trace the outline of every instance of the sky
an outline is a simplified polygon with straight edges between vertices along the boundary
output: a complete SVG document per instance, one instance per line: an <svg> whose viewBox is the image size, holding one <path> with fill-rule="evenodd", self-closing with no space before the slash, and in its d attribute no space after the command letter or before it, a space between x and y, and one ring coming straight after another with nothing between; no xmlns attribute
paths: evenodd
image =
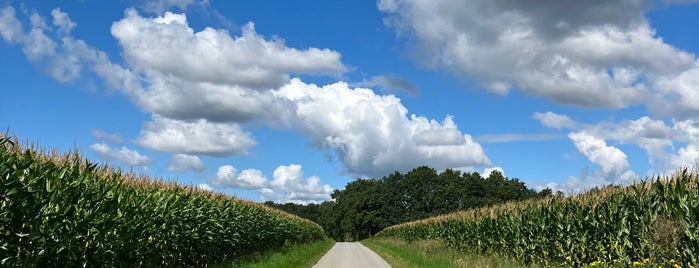
<svg viewBox="0 0 699 268"><path fill-rule="evenodd" d="M538 190L546 187L571 194L611 183L626 184L658 174L671 174L679 168L696 168L699 154L699 4L689 0L539 1L490 1L462 0L296 1L274 0L248 1L195 0L81 1L0 1L0 126L25 141L64 151L76 149L91 160L167 180L258 201L316 203L331 199L330 193L357 178L380 178L395 171L406 172L421 165L486 174L497 170Z"/></svg>

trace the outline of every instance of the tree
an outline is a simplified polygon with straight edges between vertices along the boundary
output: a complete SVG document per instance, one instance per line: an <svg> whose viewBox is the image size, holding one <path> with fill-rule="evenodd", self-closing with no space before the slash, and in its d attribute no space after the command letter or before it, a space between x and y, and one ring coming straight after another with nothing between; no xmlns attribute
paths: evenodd
<svg viewBox="0 0 699 268"><path fill-rule="evenodd" d="M335 210L333 213L333 222L339 230L333 238L337 240L360 240L368 237L380 231L379 218L381 207L381 199L380 182L373 179L358 179L349 183L344 190L335 190L331 196L335 202Z"/></svg>
<svg viewBox="0 0 699 268"><path fill-rule="evenodd" d="M464 173L449 169L439 173L434 169L426 166L420 166L406 173L394 172L380 179L357 179L347 184L344 190L335 190L331 195L334 200L318 204L299 205L295 204L275 204L270 202L266 204L319 223L325 230L328 236L338 241L351 240L360 240L371 236L388 226L461 210L491 205L501 202L550 196L552 191L548 188L538 192L529 188L517 178L509 179L500 172L494 171L485 179L478 173Z"/></svg>

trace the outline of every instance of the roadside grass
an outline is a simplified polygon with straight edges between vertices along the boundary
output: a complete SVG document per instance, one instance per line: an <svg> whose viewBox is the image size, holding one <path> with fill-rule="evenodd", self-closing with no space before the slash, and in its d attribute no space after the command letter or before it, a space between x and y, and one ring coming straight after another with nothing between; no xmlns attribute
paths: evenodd
<svg viewBox="0 0 699 268"><path fill-rule="evenodd" d="M495 267L499 268L520 267L539 267L537 266L526 266L508 257L495 255L479 255L461 252L445 247L441 242L432 240L421 240L410 243L394 238L371 238L360 242L374 251L387 261L393 268L410 268L414 267L427 268L468 267Z"/></svg>
<svg viewBox="0 0 699 268"><path fill-rule="evenodd" d="M326 239L300 244L292 244L286 246L280 250L266 252L256 256L248 257L231 264L226 264L218 267L265 268L290 268L301 267L305 268L312 267L335 243L333 239L326 238Z"/></svg>

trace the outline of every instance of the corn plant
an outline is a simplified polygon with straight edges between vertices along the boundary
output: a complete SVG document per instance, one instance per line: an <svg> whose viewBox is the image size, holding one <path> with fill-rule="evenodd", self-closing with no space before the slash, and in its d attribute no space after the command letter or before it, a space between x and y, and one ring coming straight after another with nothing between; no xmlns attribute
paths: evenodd
<svg viewBox="0 0 699 268"><path fill-rule="evenodd" d="M317 224L258 204L211 192L124 172L117 168L97 165L81 158L78 153L46 153L33 146L23 146L7 135L0 135L0 266L33 267L78 266L205 266L280 247L289 242L308 242L324 237L324 230Z"/></svg>
<svg viewBox="0 0 699 268"><path fill-rule="evenodd" d="M450 247L468 252L509 254L525 263L574 266L607 264L614 266L632 266L656 264L667 266L693 267L699 264L699 175L684 169L670 177L658 177L640 182L630 186L609 186L566 198L560 196L540 200L506 204L485 208L476 209L388 227L376 235L386 237L395 237L409 241L427 239L440 240Z"/></svg>

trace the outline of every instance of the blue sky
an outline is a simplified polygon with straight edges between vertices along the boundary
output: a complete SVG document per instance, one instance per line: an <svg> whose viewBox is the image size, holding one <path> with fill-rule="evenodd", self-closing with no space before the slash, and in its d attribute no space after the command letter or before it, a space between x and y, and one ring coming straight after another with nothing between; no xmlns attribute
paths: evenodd
<svg viewBox="0 0 699 268"><path fill-rule="evenodd" d="M654 174L671 172L681 167L694 167L699 159L699 33L699 5L691 1L557 1L532 3L517 1L425 1L395 0L334 2L330 1L199 1L195 0L87 1L60 3L49 1L0 1L0 126L29 141L65 151L76 147L89 159L157 177L237 195L250 200L305 203L329 200L329 194L357 177L380 177L396 170L404 172L421 165L485 173L498 169L535 187L574 192L609 183L625 183Z"/></svg>

